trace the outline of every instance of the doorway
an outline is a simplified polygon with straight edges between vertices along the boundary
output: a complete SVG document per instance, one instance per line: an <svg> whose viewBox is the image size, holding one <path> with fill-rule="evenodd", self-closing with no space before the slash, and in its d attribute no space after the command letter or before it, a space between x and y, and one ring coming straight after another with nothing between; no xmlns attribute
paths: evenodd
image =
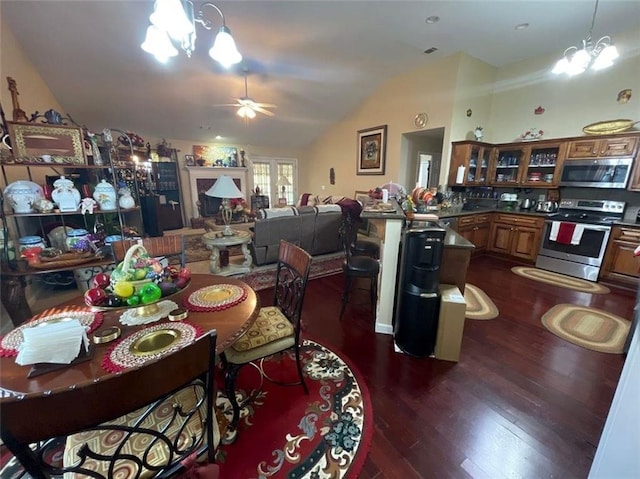
<svg viewBox="0 0 640 479"><path fill-rule="evenodd" d="M402 158L399 171L400 182L406 186L409 193L417 183L424 187L438 187L441 183L440 178L444 145L444 127L407 133L402 134L401 158ZM424 180L428 184L423 184Z"/></svg>

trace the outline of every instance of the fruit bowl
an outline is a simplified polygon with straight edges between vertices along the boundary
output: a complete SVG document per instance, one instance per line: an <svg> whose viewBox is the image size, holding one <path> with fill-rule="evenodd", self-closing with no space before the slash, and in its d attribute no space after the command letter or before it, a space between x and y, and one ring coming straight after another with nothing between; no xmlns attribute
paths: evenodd
<svg viewBox="0 0 640 479"><path fill-rule="evenodd" d="M131 309L136 309L136 314L139 316L148 316L154 314L159 310L158 303L172 298L189 288L191 282L190 280L180 289L179 289L174 292L161 297L154 301L146 304L129 305L127 304L119 306L110 306L94 305L87 303L85 298L85 303L94 311L108 312L111 311L119 311Z"/></svg>

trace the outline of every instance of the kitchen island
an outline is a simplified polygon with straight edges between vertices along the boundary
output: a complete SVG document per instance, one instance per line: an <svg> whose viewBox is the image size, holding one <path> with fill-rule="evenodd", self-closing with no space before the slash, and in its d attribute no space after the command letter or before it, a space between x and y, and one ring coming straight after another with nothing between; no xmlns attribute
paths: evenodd
<svg viewBox="0 0 640 479"><path fill-rule="evenodd" d="M394 199L390 201L394 208L383 212L379 211L370 211L365 207L361 214L362 218L368 220L380 242L380 274L378 280L378 291L382 293L378 296L375 315L375 333L393 334L394 297L397 290L397 275L402 231L406 221L404 212ZM466 280L467 270L474 245L452 229L446 228L445 246L440 271L440 283L455 284L463 293ZM393 290L394 294L384 294Z"/></svg>

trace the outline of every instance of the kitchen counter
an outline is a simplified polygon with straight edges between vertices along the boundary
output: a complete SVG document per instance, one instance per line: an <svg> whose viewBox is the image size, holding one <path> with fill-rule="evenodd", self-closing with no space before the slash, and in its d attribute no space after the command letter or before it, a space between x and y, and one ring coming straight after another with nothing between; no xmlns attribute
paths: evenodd
<svg viewBox="0 0 640 479"><path fill-rule="evenodd" d="M546 213L516 209L494 208L479 208L474 210L440 210L434 213L440 218L448 218L465 216L483 213L493 213L495 212L500 213L515 214L539 217L547 217L552 213Z"/></svg>

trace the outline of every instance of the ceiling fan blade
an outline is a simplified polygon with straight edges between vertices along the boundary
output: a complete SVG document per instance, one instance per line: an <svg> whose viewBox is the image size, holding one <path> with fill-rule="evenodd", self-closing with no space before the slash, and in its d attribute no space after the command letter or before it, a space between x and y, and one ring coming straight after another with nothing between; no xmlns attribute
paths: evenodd
<svg viewBox="0 0 640 479"><path fill-rule="evenodd" d="M255 105L251 108L253 108L253 110L264 114L268 116L274 116L274 113L262 108L262 107Z"/></svg>
<svg viewBox="0 0 640 479"><path fill-rule="evenodd" d="M211 105L214 107L239 107L243 105L236 103L232 103L230 104L217 104Z"/></svg>
<svg viewBox="0 0 640 479"><path fill-rule="evenodd" d="M273 104L265 103L261 103L257 102L259 103L254 103L254 105L265 108L277 108L277 105Z"/></svg>

